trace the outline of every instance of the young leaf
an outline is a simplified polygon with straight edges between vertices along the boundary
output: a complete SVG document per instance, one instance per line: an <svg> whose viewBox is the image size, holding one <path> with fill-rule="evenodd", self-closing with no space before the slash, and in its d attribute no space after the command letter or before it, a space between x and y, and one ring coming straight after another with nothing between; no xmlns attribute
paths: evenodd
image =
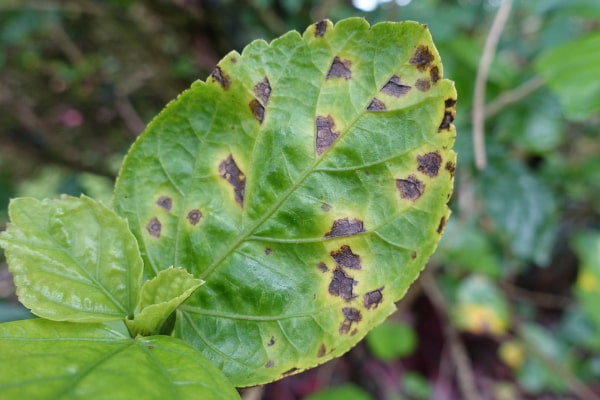
<svg viewBox="0 0 600 400"><path fill-rule="evenodd" d="M451 193L455 162L453 121L456 93L453 84L444 78L440 59L426 26L414 22L376 24L371 28L363 19L353 18L334 24L326 20L310 26L302 36L293 31L269 43L255 40L240 54L232 52L221 61L206 82L196 82L153 121L126 156L116 187L114 204L118 213L127 218L140 244L145 263L145 273L151 277L170 264L183 267L207 283L178 308L175 334L202 351L238 386L259 384L309 368L346 352L394 310L394 303L403 296L436 246L449 214L446 203Z"/></svg>
<svg viewBox="0 0 600 400"><path fill-rule="evenodd" d="M200 286L205 282L195 278L185 270L178 268L170 268L160 272L156 277L148 281L142 286L138 308L140 312L136 314L133 320L127 319L126 321L128 328L133 336L156 334L161 326L173 311L195 291Z"/></svg>
<svg viewBox="0 0 600 400"><path fill-rule="evenodd" d="M37 315L54 321L73 321L96 322L122 319L133 314L137 301L142 275L142 262L136 240L129 230L126 222L105 206L85 196L79 198L64 196L59 200L38 200L30 198L20 198L12 200L9 209L11 223L6 231L0 234L0 244L5 249L9 267L13 275L20 301Z"/></svg>
<svg viewBox="0 0 600 400"><path fill-rule="evenodd" d="M133 339L100 324L69 323L37 319L0 324L0 365L5 366L0 377L0 398L7 399L124 399L239 399L237 393L219 370L215 367L196 350L180 340L166 336L155 336Z"/></svg>

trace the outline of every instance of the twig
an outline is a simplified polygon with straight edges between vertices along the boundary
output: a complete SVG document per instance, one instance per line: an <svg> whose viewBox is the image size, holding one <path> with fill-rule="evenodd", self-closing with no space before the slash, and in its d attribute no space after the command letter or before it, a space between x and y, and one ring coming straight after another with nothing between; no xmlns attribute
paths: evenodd
<svg viewBox="0 0 600 400"><path fill-rule="evenodd" d="M497 114L507 106L513 103L515 103L526 97L543 86L545 82L541 77L537 76L532 78L516 88L504 92L492 101L487 104L485 108L485 119L489 119Z"/></svg>
<svg viewBox="0 0 600 400"><path fill-rule="evenodd" d="M485 112L485 93L486 83L490 67L493 60L497 45L510 11L512 4L512 0L503 0L496 14L491 28L486 40L483 52L480 61L476 77L472 118L473 124L473 140L474 146L476 167L481 170L485 169L487 161L486 160L484 134Z"/></svg>
<svg viewBox="0 0 600 400"><path fill-rule="evenodd" d="M564 310L573 304L574 300L568 297L528 290L517 286L512 283L503 280L500 284L501 288L513 297L523 298L528 300L537 306L549 309L553 309Z"/></svg>
<svg viewBox="0 0 600 400"><path fill-rule="evenodd" d="M437 310L444 326L444 334L450 348L450 355L456 367L456 373L459 386L462 393L462 398L466 400L479 400L481 397L478 392L475 383L472 366L466 350L457 330L454 327L448 317L449 311L446 306L446 302L430 270L426 270L419 279L424 291Z"/></svg>

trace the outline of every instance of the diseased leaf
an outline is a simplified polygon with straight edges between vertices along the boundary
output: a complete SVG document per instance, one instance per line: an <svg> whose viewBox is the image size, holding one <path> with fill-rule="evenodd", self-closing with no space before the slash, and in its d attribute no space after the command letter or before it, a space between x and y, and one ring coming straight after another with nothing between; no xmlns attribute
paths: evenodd
<svg viewBox="0 0 600 400"><path fill-rule="evenodd" d="M196 279L185 270L178 268L171 268L160 271L158 275L145 283L142 287L140 294L140 300L137 309L140 311L135 316L133 320L127 319L126 323L133 336L156 334L169 315L199 287L203 284L203 281Z"/></svg>
<svg viewBox="0 0 600 400"><path fill-rule="evenodd" d="M56 399L109 399L113 400L148 399L239 399L237 393L219 370L194 349L180 340L166 336L151 336L134 340L118 332L100 324L69 323L37 319L0 324L0 364L6 367L0 375L0 398L37 400Z"/></svg>
<svg viewBox="0 0 600 400"><path fill-rule="evenodd" d="M336 24L324 20L309 27L302 36L293 31L272 42L254 41L241 54L231 52L220 62L206 82L197 82L173 102L148 126L129 152L117 181L114 202L117 212L128 219L141 247L147 277L171 265L181 266L207 283L178 308L175 335L190 343L221 368L236 386L254 385L295 373L343 354L395 310L394 303L403 296L437 245L449 214L446 204L451 194L455 162L453 117L457 96L452 82L442 79L443 68L426 26L411 22L378 24L371 27L362 19L352 18Z"/></svg>
<svg viewBox="0 0 600 400"><path fill-rule="evenodd" d="M64 196L58 200L38 200L30 198L19 198L12 200L9 209L11 223L6 231L0 234L0 245L5 248L10 270L13 274L19 300L37 315L54 321L71 321L94 322L117 320L133 315L138 298L138 291L141 284L143 266L136 240L129 230L126 222L105 206L85 196L79 198Z"/></svg>

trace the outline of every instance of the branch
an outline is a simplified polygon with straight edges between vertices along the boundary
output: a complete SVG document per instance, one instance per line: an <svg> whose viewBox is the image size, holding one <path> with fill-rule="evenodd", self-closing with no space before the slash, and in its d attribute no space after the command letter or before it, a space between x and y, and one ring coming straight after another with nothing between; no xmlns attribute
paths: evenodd
<svg viewBox="0 0 600 400"><path fill-rule="evenodd" d="M504 109L506 106L519 101L526 97L540 88L545 84L544 80L541 77L537 76L517 87L508 91L506 91L497 97L486 106L484 115L486 120L494 116Z"/></svg>
<svg viewBox="0 0 600 400"><path fill-rule="evenodd" d="M471 363L466 350L457 330L452 324L448 317L449 311L446 306L446 302L430 270L426 269L420 278L420 282L427 296L437 310L442 322L444 330L444 335L449 344L451 357L456 367L456 374L459 386L463 396L462 398L466 400L477 400L481 399L476 387Z"/></svg>
<svg viewBox="0 0 600 400"><path fill-rule="evenodd" d="M475 87L472 119L473 127L473 139L475 155L475 160L477 168L481 170L485 169L487 161L486 160L484 134L485 110L485 89L490 67L493 60L497 45L510 11L512 4L512 0L503 0L497 12L489 33L487 37L483 53L481 57L477 73Z"/></svg>

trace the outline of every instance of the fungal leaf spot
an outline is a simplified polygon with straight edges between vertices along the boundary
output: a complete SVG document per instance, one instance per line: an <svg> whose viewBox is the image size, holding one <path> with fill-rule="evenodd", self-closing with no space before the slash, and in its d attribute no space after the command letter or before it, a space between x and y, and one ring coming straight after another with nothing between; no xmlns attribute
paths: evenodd
<svg viewBox="0 0 600 400"><path fill-rule="evenodd" d="M170 211L172 207L172 200L170 197L166 196L161 196L156 202L157 205L167 211Z"/></svg>
<svg viewBox="0 0 600 400"><path fill-rule="evenodd" d="M420 198L424 191L425 185L413 175L411 175L404 179L396 179L396 186L402 199L407 199L413 202Z"/></svg>
<svg viewBox="0 0 600 400"><path fill-rule="evenodd" d="M390 80L382 87L381 91L385 93L393 96L397 98L407 93L411 88L411 86L403 85L399 76L395 75L390 78Z"/></svg>
<svg viewBox="0 0 600 400"><path fill-rule="evenodd" d="M367 107L368 112L369 111L386 111L386 105L380 100L375 97L374 97L370 103Z"/></svg>
<svg viewBox="0 0 600 400"><path fill-rule="evenodd" d="M322 210L326 212L330 210L331 210L331 205L330 205L327 203L322 203L321 208Z"/></svg>
<svg viewBox="0 0 600 400"><path fill-rule="evenodd" d="M267 346L271 347L272 346L276 343L276 340L274 336L271 336L267 344Z"/></svg>
<svg viewBox="0 0 600 400"><path fill-rule="evenodd" d="M274 366L274 362L273 360L269 360L265 363L264 367L267 368L272 368Z"/></svg>
<svg viewBox="0 0 600 400"><path fill-rule="evenodd" d="M327 117L321 116L317 116L316 121L316 151L317 155L320 155L330 147L339 135L339 132L334 131L335 127L335 123L332 117L329 114Z"/></svg>
<svg viewBox="0 0 600 400"><path fill-rule="evenodd" d="M298 372L299 370L299 369L295 367L293 368L292 368L286 371L281 375L286 376L296 373L294 372Z"/></svg>
<svg viewBox="0 0 600 400"><path fill-rule="evenodd" d="M372 291L365 294L364 296L363 303L365 307L365 308L369 309L376 308L383 300L383 287L380 288Z"/></svg>
<svg viewBox="0 0 600 400"><path fill-rule="evenodd" d="M317 357L320 358L326 355L326 348L324 344L321 344L319 348L317 353Z"/></svg>
<svg viewBox="0 0 600 400"><path fill-rule="evenodd" d="M419 90L425 92L423 91L428 91L431 87L431 82L427 79L417 79L416 84L415 82L415 87Z"/></svg>
<svg viewBox="0 0 600 400"><path fill-rule="evenodd" d="M352 252L351 248L347 245L343 245L339 250L330 253L331 256L339 266L340 266L352 269L360 269L362 268L360 256Z"/></svg>
<svg viewBox="0 0 600 400"><path fill-rule="evenodd" d="M438 176L437 175L442 162L442 158L438 152L431 152L423 155L417 156L418 167L418 171L427 175L430 177Z"/></svg>
<svg viewBox="0 0 600 400"><path fill-rule="evenodd" d="M352 73L350 68L351 66L351 60L343 60L336 56L335 56L331 66L327 74L326 79L327 80L334 78L343 78L347 80L351 79Z"/></svg>
<svg viewBox="0 0 600 400"><path fill-rule="evenodd" d="M162 226L159 220L155 217L148 222L146 229L150 236L152 236L158 238L160 237L161 233Z"/></svg>
<svg viewBox="0 0 600 400"><path fill-rule="evenodd" d="M452 178L454 175L456 166L454 162L448 161L445 166L445 170L447 170L450 174Z"/></svg>
<svg viewBox="0 0 600 400"><path fill-rule="evenodd" d="M270 255L272 252L271 248L267 247L264 252L265 252L265 255Z"/></svg>
<svg viewBox="0 0 600 400"><path fill-rule="evenodd" d="M364 226L363 221L356 219L349 220L348 218L343 218L341 219L334 220L333 225L330 231L326 233L325 237L327 238L343 236L347 236L354 235L358 233L364 232Z"/></svg>
<svg viewBox="0 0 600 400"><path fill-rule="evenodd" d="M188 212L187 217L186 217L189 223L194 226L198 224L201 219L203 215L201 211L198 209L193 209Z"/></svg>
<svg viewBox="0 0 600 400"><path fill-rule="evenodd" d="M439 69L437 66L433 66L430 70L430 78L432 83L435 84L441 78Z"/></svg>
<svg viewBox="0 0 600 400"><path fill-rule="evenodd" d="M229 87L231 83L230 77L226 75L218 65L212 72L211 74L211 78L219 83L223 89L227 90Z"/></svg>
<svg viewBox="0 0 600 400"><path fill-rule="evenodd" d="M332 295L340 297L347 301L349 301L355 297L356 297L353 293L353 288L357 282L353 278L348 276L342 269L338 268L333 271L333 276L328 288L328 292Z"/></svg>
<svg viewBox="0 0 600 400"><path fill-rule="evenodd" d="M455 111L456 99L445 99L445 108L444 115L440 124L438 131L445 130L449 130L453 121L455 117Z"/></svg>
<svg viewBox="0 0 600 400"><path fill-rule="evenodd" d="M271 91L272 89L269 81L266 76L254 86L254 92L257 98L262 104L262 105L266 106L270 97Z"/></svg>
<svg viewBox="0 0 600 400"><path fill-rule="evenodd" d="M418 70L422 72L422 71L426 70L434 59L433 55L427 46L421 45L417 47L417 48L411 59L409 60L409 64L416 66Z"/></svg>
<svg viewBox="0 0 600 400"><path fill-rule="evenodd" d="M362 316L359 310L355 308L351 307L345 307L341 309L344 316L344 320L340 326L339 331L340 334L347 334L349 333L353 323L357 323L362 320Z"/></svg>
<svg viewBox="0 0 600 400"><path fill-rule="evenodd" d="M265 109L263 105L256 99L252 99L249 104L250 109L255 118L261 125L264 119Z"/></svg>
<svg viewBox="0 0 600 400"><path fill-rule="evenodd" d="M234 191L235 201L242 206L243 206L245 191L245 176L238 167L231 153L227 158L219 164L219 172L220 176L227 180L233 187Z"/></svg>
<svg viewBox="0 0 600 400"><path fill-rule="evenodd" d="M320 271L324 273L329 271L328 267L327 266L324 262L319 262L317 265L317 267Z"/></svg>
<svg viewBox="0 0 600 400"><path fill-rule="evenodd" d="M439 224L436 231L439 234L441 234L443 231L445 227L446 223L446 217L444 216L442 216L440 220Z"/></svg>
<svg viewBox="0 0 600 400"><path fill-rule="evenodd" d="M315 24L315 37L323 37L326 32L327 28L327 24L326 20L321 20Z"/></svg>

